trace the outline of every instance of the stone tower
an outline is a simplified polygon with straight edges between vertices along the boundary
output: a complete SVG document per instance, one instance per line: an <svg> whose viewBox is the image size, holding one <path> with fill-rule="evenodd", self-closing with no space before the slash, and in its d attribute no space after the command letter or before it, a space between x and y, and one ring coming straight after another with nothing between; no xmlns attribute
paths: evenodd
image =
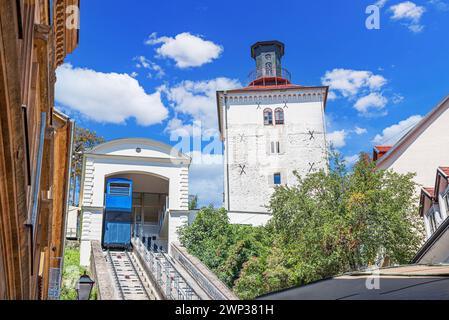
<svg viewBox="0 0 449 320"><path fill-rule="evenodd" d="M221 138L224 144L224 206L228 211L231 222L237 224L264 225L271 217L267 206L276 186L281 185L292 185L296 183L295 171L304 176L314 171L327 166L325 129L325 109L328 91L328 87L318 86L302 86L292 84L290 73L282 68L281 61L284 54L284 44L278 41L265 41L254 44L251 48L251 55L256 61L256 70L250 73L248 86L240 89L217 92L218 119Z"/></svg>

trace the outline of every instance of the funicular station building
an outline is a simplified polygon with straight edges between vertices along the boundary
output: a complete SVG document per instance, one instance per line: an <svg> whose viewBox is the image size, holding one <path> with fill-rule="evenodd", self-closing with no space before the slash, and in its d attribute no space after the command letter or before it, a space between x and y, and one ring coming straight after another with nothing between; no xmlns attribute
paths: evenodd
<svg viewBox="0 0 449 320"><path fill-rule="evenodd" d="M177 228L189 221L188 201L188 190L190 158L168 145L149 139L122 139L105 143L94 148L85 155L80 199L82 206L81 265L88 266L90 262L91 246L91 241L99 241L104 249L129 249L131 242L131 237L139 238L150 250L170 253L170 243L177 242Z"/></svg>

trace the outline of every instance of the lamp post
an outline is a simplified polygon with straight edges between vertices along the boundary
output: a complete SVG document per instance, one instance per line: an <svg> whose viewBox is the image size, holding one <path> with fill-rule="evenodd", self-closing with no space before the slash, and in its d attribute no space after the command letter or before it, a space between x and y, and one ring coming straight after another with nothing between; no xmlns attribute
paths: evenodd
<svg viewBox="0 0 449 320"><path fill-rule="evenodd" d="M92 289L95 282L84 272L84 275L81 276L77 283L76 289L77 293L77 296L78 300L89 300Z"/></svg>

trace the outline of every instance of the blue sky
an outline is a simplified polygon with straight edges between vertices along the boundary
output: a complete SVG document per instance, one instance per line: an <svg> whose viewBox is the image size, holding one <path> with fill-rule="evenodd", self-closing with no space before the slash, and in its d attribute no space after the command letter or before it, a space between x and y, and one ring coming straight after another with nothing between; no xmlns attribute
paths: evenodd
<svg viewBox="0 0 449 320"><path fill-rule="evenodd" d="M371 151L374 144L392 144L405 133L449 92L449 0L379 1L380 14L380 30L368 30L365 25L367 7L376 1L317 0L313 1L160 1L129 0L125 2L116 0L82 0L80 40L79 46L58 72L56 105L75 119L79 125L92 129L108 140L126 137L146 137L174 144L170 139L171 135L191 128L192 122L200 120L207 135L214 135L217 128L214 95L215 90L247 85L247 75L255 66L248 49L255 41L276 39L285 43L287 49L282 65L291 72L293 82L302 85L330 85L332 94L327 106L328 137L348 159L362 151ZM191 172L191 193L199 194L201 204L221 204L222 180L222 166L217 161L209 166L193 165Z"/></svg>

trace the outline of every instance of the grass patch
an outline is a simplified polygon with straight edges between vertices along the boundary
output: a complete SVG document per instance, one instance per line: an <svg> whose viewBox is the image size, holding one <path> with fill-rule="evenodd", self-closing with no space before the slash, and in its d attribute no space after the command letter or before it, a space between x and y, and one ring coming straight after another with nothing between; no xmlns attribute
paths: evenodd
<svg viewBox="0 0 449 320"><path fill-rule="evenodd" d="M80 266L80 251L79 242L75 241L67 241L65 250L64 255L64 266L63 271L61 292L60 296L60 300L77 300L76 284L80 277L85 272L90 275L88 271L85 267ZM91 299L96 301L97 297L96 287L92 291Z"/></svg>

